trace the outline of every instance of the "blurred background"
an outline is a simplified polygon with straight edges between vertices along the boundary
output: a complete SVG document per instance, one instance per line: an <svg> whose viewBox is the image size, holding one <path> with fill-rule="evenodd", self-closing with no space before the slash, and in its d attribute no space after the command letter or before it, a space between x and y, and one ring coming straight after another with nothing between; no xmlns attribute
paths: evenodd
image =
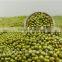
<svg viewBox="0 0 62 62"><path fill-rule="evenodd" d="M39 11L47 12L49 14L53 16L60 15L61 17L62 13L62 6L61 8L62 4L62 0L0 0L0 17L9 16L15 16L24 15L22 16L28 15L34 12Z"/></svg>
<svg viewBox="0 0 62 62"><path fill-rule="evenodd" d="M38 11L45 12L52 16L56 23L56 25L58 28L59 26L62 32L62 0L0 0L0 27L4 26L2 27L8 26L6 27L11 26L22 26L22 22L26 19L26 17L33 13ZM3 22L3 20L4 20L4 21ZM17 22L17 20L18 20L18 21Z"/></svg>

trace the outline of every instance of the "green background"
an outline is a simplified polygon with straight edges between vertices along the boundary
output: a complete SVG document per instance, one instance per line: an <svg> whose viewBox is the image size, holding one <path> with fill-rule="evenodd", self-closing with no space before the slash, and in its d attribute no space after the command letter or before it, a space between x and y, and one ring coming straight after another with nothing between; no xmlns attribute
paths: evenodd
<svg viewBox="0 0 62 62"><path fill-rule="evenodd" d="M14 17L1 17L0 20L0 27L18 27L23 26L25 19L26 21L27 16L16 16ZM52 18L54 19L56 26L60 28L61 32L62 32L62 16L53 16Z"/></svg>

